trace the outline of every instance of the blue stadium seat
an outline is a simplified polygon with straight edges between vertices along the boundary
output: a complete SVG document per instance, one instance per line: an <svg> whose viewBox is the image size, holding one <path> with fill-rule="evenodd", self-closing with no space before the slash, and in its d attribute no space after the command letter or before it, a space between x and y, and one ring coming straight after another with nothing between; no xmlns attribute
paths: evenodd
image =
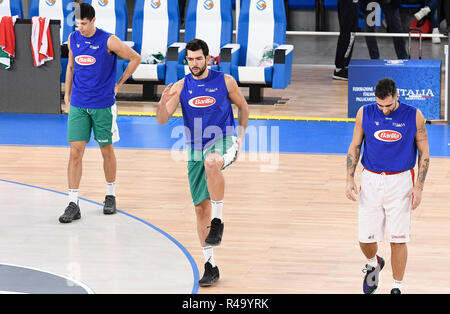
<svg viewBox="0 0 450 314"><path fill-rule="evenodd" d="M19 18L23 18L22 4L22 0L2 0L4 1L0 1L0 17L3 16L14 16L18 14Z"/></svg>
<svg viewBox="0 0 450 314"><path fill-rule="evenodd" d="M263 87L271 87L274 89L283 89L287 87L291 80L293 50L294 46L285 44L286 34L286 18L283 0L242 0L238 29L237 45L239 43L239 58L238 65L231 65L231 74L241 86L250 86L250 96L257 94L254 100L258 101L262 98ZM273 65L264 65L259 63L267 51L269 54L273 53Z"/></svg>
<svg viewBox="0 0 450 314"><path fill-rule="evenodd" d="M127 34L128 20L126 0L85 0L83 2L91 4L94 8L96 13L96 20L95 25L100 28L110 33L114 34L123 41L127 41Z"/></svg>
<svg viewBox="0 0 450 314"><path fill-rule="evenodd" d="M213 57L218 57L222 48L227 45L232 46L233 30L233 14L230 0L190 0L188 6L186 14L185 31L184 39L186 43L195 38L202 39L208 44L209 50L209 54ZM178 79L180 79L190 72L187 65L179 64L175 68L171 61L175 61L179 59L174 53L170 55L174 60L168 60L168 71L173 71L177 70L178 75ZM215 65L210 68L220 71L220 66ZM237 66L237 57L236 64Z"/></svg>
<svg viewBox="0 0 450 314"><path fill-rule="evenodd" d="M179 39L180 16L179 11L178 0L136 0L133 19L132 34L133 47L142 57L143 63L151 59L153 55L159 53L163 55L166 61L169 47L177 47ZM144 98L154 98L157 84L167 84L177 81L176 71L173 75L166 75L166 62L157 64L140 64L128 82L144 84Z"/></svg>

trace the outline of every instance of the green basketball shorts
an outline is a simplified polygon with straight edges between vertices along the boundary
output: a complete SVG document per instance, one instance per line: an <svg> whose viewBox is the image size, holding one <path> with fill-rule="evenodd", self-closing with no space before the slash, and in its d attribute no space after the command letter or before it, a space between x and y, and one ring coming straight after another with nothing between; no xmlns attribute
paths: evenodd
<svg viewBox="0 0 450 314"><path fill-rule="evenodd" d="M206 175L204 164L205 159L212 153L216 153L224 157L224 161L223 170L229 166L235 161L238 151L239 146L237 142L237 138L234 136L228 136L218 140L208 148L203 150L196 150L191 147L188 148L188 177L191 195L194 205L197 205L206 199L210 197L207 186Z"/></svg>
<svg viewBox="0 0 450 314"><path fill-rule="evenodd" d="M95 140L102 146L113 144L119 140L119 133L116 121L117 115L117 107L115 103L112 107L99 109L89 109L76 107L71 105L70 108L68 120L68 125L67 138L69 142L76 141L84 141L89 142L92 130L93 130Z"/></svg>

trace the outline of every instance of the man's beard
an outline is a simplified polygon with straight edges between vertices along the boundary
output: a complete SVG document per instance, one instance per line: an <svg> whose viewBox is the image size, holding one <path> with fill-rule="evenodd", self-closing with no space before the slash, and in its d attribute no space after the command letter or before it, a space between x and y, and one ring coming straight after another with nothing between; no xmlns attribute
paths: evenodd
<svg viewBox="0 0 450 314"><path fill-rule="evenodd" d="M193 71L190 67L190 70L193 76L200 77L198 76L204 75L202 74L206 71L207 67L206 62L205 65L203 68L199 69L199 72L196 74L195 75ZM196 68L198 68L197 66Z"/></svg>

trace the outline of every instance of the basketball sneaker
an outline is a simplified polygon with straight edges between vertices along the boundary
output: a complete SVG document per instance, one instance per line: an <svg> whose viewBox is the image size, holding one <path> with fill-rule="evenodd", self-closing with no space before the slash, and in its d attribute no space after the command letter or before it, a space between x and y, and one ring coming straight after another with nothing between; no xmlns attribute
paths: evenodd
<svg viewBox="0 0 450 314"><path fill-rule="evenodd" d="M343 68L339 69L336 69L334 70L332 78L336 80L343 80L348 81L348 68Z"/></svg>
<svg viewBox="0 0 450 314"><path fill-rule="evenodd" d="M222 237L224 229L224 223L222 223L220 219L216 218L214 218L211 222L210 231L206 239L205 238L205 243L212 246L217 246L221 244Z"/></svg>
<svg viewBox="0 0 450 314"><path fill-rule="evenodd" d="M106 215L116 214L116 201L115 196L111 195L107 195L106 194L104 203L103 212Z"/></svg>
<svg viewBox="0 0 450 314"><path fill-rule="evenodd" d="M380 272L383 268L385 264L385 260L377 255L378 266L374 267L370 266L371 265L366 264L365 269L363 269L363 272L366 273L363 284L363 290L364 294L373 294L376 290L378 286L379 280L379 274Z"/></svg>
<svg viewBox="0 0 450 314"><path fill-rule="evenodd" d="M391 294L401 294L401 290L397 288L395 288L391 290Z"/></svg>
<svg viewBox="0 0 450 314"><path fill-rule="evenodd" d="M76 204L74 202L70 202L68 206L67 206L63 215L59 217L59 221L62 223L69 223L73 221L81 218L80 207Z"/></svg>
<svg viewBox="0 0 450 314"><path fill-rule="evenodd" d="M214 283L219 280L219 270L217 266L213 267L212 266L211 262L206 262L205 265L205 269L203 277L199 280L199 286L202 287L210 286Z"/></svg>

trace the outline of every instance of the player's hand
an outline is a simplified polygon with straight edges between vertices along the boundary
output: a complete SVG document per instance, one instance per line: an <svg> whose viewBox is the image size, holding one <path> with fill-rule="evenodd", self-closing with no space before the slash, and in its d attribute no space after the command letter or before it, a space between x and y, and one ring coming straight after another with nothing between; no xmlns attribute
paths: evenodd
<svg viewBox="0 0 450 314"><path fill-rule="evenodd" d="M65 94L64 96L64 100L66 107L66 111L69 112L70 108L70 99L69 95Z"/></svg>
<svg viewBox="0 0 450 314"><path fill-rule="evenodd" d="M412 210L414 210L420 205L422 198L422 189L421 189L415 185L410 191L408 194L408 197L413 197Z"/></svg>
<svg viewBox="0 0 450 314"><path fill-rule="evenodd" d="M173 83L169 83L171 84L167 85L163 92L161 96L160 103L165 104L169 101L171 97L173 97L176 93L176 91L174 90L172 90Z"/></svg>
<svg viewBox="0 0 450 314"><path fill-rule="evenodd" d="M234 161L238 160L238 156L239 157L242 145L243 138L242 140L239 136L237 139L236 137L236 143L238 146L235 158L234 157Z"/></svg>
<svg viewBox="0 0 450 314"><path fill-rule="evenodd" d="M115 94L116 97L118 92L120 88L120 87L121 86L117 85L116 84L114 92Z"/></svg>
<svg viewBox="0 0 450 314"><path fill-rule="evenodd" d="M345 194L348 199L354 201L356 201L356 195L358 194L358 190L356 185L354 181L347 181L346 189L345 190Z"/></svg>

